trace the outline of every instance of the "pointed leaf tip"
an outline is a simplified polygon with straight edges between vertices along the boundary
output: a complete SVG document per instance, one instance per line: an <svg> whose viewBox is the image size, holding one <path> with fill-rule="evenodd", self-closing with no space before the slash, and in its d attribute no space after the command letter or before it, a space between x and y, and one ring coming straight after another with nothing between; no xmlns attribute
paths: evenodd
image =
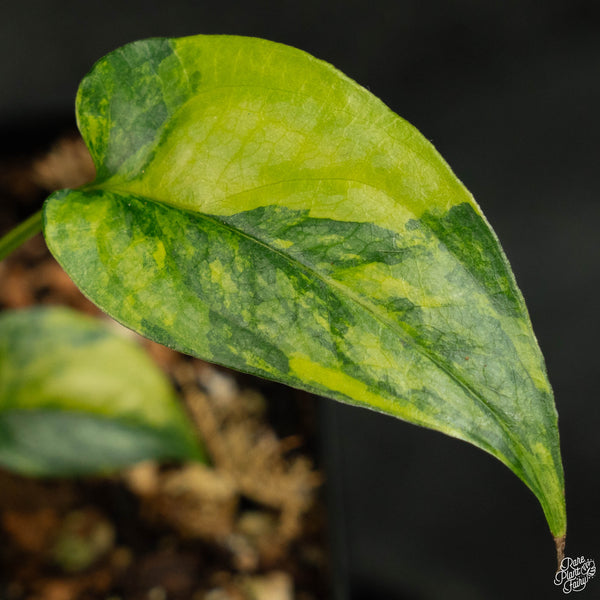
<svg viewBox="0 0 600 600"><path fill-rule="evenodd" d="M554 537L555 544L556 548L557 564L557 572L560 570L562 562L565 556L566 534L560 536Z"/></svg>

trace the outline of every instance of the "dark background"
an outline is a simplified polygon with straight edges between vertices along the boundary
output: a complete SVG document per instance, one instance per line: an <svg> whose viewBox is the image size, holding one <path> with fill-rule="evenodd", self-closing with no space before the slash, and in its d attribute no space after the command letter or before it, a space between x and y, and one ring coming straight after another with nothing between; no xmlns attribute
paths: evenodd
<svg viewBox="0 0 600 600"><path fill-rule="evenodd" d="M600 2L571 0L546 2L454 0L254 2L132 1L23 1L4 2L0 14L0 124L1 154L17 152L37 136L55 134L74 123L73 102L77 84L95 60L121 44L144 37L220 33L254 35L297 46L332 63L366 87L421 130L434 144L475 196L501 239L526 299L556 394L566 475L569 524L567 554L600 560L600 411L597 392L599 330L597 313L600 257L598 180L600 119ZM323 401L323 447L329 470L332 525L339 599L519 599L563 597L552 583L555 549L536 499L513 474L491 457L461 442L380 415ZM599 597L599 574L579 597Z"/></svg>

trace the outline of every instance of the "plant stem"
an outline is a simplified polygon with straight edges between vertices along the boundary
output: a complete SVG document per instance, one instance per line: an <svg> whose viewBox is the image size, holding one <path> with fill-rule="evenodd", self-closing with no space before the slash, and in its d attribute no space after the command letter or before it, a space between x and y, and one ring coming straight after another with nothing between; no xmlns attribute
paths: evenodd
<svg viewBox="0 0 600 600"><path fill-rule="evenodd" d="M42 210L39 210L6 234L0 240L0 260L2 260L24 243L42 230Z"/></svg>

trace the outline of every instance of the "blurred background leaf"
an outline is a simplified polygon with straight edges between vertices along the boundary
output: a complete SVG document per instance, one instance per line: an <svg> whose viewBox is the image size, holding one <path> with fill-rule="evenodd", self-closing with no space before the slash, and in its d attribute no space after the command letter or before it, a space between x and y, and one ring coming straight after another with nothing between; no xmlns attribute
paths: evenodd
<svg viewBox="0 0 600 600"><path fill-rule="evenodd" d="M108 472L139 461L153 458L203 460L204 455L167 379L137 344L110 330L105 323L64 308L36 308L2 313L0 320L0 464L23 474L48 476Z"/></svg>

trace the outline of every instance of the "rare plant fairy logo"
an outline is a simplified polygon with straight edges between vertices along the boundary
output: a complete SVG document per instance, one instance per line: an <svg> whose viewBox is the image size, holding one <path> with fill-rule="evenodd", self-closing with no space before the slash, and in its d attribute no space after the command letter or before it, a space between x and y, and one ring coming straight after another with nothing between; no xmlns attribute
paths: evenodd
<svg viewBox="0 0 600 600"><path fill-rule="evenodd" d="M581 556L576 558L565 557L561 562L559 570L555 573L554 581L555 585L560 586L565 594L584 590L590 579L594 577L596 569L594 560Z"/></svg>

